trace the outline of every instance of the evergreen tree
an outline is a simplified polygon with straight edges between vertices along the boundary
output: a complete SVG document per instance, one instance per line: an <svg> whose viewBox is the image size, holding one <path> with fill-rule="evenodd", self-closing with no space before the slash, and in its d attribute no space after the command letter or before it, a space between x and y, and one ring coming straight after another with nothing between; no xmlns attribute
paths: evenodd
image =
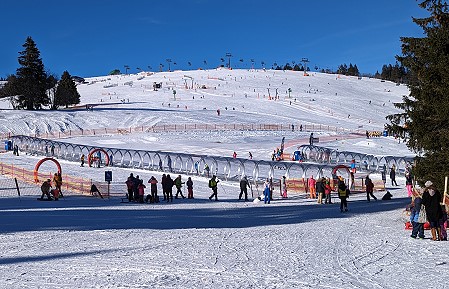
<svg viewBox="0 0 449 289"><path fill-rule="evenodd" d="M428 18L413 19L413 21L423 29L425 36L421 38L409 37L401 37L402 47L402 56L397 56L397 58L413 77L409 80L410 96L403 96L403 102L394 105L404 112L395 114L386 117L391 122L386 126L389 132L406 140L408 147L416 152L418 156L415 163L414 174L421 185L427 180L431 180L440 190L443 188L444 178L449 172L449 129L448 125L449 119L449 64L449 13L446 1L438 0L427 0L420 3L420 7L426 9L430 14Z"/></svg>
<svg viewBox="0 0 449 289"><path fill-rule="evenodd" d="M45 72L43 63L40 57L40 53L35 43L31 37L28 37L24 45L23 44L24 50L18 54L20 54L18 61L21 67L18 68L16 72L16 82L14 86L15 91L11 93L16 96L13 101L13 106L18 109L25 109L30 110L37 109L41 109L43 105L49 104L49 98L46 93L49 84L47 80L47 73Z"/></svg>
<svg viewBox="0 0 449 289"><path fill-rule="evenodd" d="M52 108L56 109L61 106L65 106L66 108L70 105L75 104L80 104L80 96L77 90L75 82L72 80L71 76L68 71L64 71L62 75L61 79L58 84L54 97L53 107Z"/></svg>

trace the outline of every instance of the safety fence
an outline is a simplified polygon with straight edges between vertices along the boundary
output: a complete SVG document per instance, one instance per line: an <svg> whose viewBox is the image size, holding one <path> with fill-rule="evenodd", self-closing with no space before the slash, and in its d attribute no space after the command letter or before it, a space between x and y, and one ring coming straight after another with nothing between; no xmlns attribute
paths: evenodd
<svg viewBox="0 0 449 289"><path fill-rule="evenodd" d="M290 193L307 194L309 191L308 180L310 179L304 178L298 179L287 179L286 181L287 191ZM348 186L352 192L356 193L359 192L365 192L366 186L364 178L355 178L353 184L349 182ZM381 191L385 190L385 185L382 180L372 180L374 186L374 190ZM330 185L335 193L337 185L337 180L330 178Z"/></svg>
<svg viewBox="0 0 449 289"><path fill-rule="evenodd" d="M362 133L359 131L351 130L328 125L316 124L298 124L294 123L290 124L231 124L227 123L219 124L197 124L187 123L185 124L160 124L149 126L142 126L123 128L98 128L90 129L70 130L55 132L48 132L40 133L38 132L27 134L27 136L37 137L51 139L63 138L79 136L90 136L110 134L122 134L158 132L172 132L195 131L221 131L226 130L230 131L234 130L259 131L325 131L339 133L349 133L353 132ZM4 139L8 139L15 135L14 131L5 133L0 133L0 138ZM20 135L24 135L22 131Z"/></svg>
<svg viewBox="0 0 449 289"><path fill-rule="evenodd" d="M39 195L41 194L39 187L42 182L48 179L52 180L55 173L49 172L44 173L42 172L37 172L37 181L36 178L36 173L34 170L30 170L11 164L7 164L0 162L0 175L7 176L11 178L16 178L21 181L30 184L38 185L36 194ZM76 194L89 195L92 182L90 179L86 179L67 175L63 173L62 177L63 181L61 189L63 193L68 192L72 194Z"/></svg>

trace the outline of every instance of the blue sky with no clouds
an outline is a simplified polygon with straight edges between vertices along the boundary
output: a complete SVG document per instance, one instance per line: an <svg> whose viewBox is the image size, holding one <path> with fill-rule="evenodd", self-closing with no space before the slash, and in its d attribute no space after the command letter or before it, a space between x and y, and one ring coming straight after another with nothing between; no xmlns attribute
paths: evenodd
<svg viewBox="0 0 449 289"><path fill-rule="evenodd" d="M168 70L167 59L171 59L171 69L182 69L213 68L219 66L226 53L232 53L231 64L232 68L250 68L252 58L256 67L261 67L262 60L268 69L275 63L281 64L299 62L303 58L308 58L312 67L336 69L339 64L356 64L362 73L374 73L385 64L395 62L394 56L400 53L400 36L422 36L422 31L410 18L427 16L426 11L418 7L418 2L413 0L275 0L135 0L121 1L107 0L86 1L23 0L19 1L5 1L0 4L0 24L2 28L0 46L0 78L15 73L18 66L17 57L27 36L31 36L39 48L44 64L49 71L60 76L65 69L73 75L88 77L108 74L113 69L124 71L124 65L128 65L131 73L139 69L158 71L161 63Z"/></svg>

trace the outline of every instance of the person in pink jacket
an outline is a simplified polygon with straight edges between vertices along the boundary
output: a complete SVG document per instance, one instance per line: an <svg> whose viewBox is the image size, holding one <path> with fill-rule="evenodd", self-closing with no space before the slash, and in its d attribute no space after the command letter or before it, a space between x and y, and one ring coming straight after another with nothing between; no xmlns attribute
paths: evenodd
<svg viewBox="0 0 449 289"><path fill-rule="evenodd" d="M139 202L140 203L144 203L144 190L146 187L143 183L143 181L141 181L138 186Z"/></svg>
<svg viewBox="0 0 449 289"><path fill-rule="evenodd" d="M312 174L311 178L308 179L308 186L309 190L310 198L315 199L316 197L316 181L313 177L313 175Z"/></svg>

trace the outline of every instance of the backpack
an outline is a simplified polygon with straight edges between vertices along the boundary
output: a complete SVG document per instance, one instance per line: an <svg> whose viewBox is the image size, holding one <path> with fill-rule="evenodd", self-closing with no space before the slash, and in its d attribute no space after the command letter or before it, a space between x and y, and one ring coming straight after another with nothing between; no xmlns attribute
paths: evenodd
<svg viewBox="0 0 449 289"><path fill-rule="evenodd" d="M208 183L209 188L212 188L212 180L209 180L209 185Z"/></svg>

